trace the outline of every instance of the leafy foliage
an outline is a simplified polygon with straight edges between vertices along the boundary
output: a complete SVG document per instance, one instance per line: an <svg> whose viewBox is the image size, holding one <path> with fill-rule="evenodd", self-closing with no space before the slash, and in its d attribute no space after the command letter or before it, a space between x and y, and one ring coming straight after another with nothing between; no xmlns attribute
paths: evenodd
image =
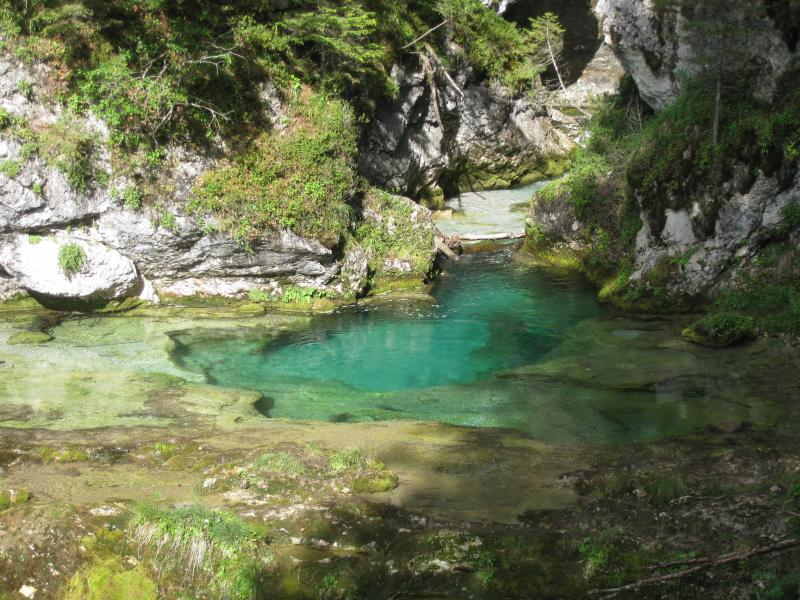
<svg viewBox="0 0 800 600"><path fill-rule="evenodd" d="M58 259L59 266L64 273L68 276L72 276L80 271L85 263L86 259L86 254L82 247L75 243L68 243L61 246L59 250Z"/></svg>
<svg viewBox="0 0 800 600"><path fill-rule="evenodd" d="M135 2L128 0L72 0L9 0L0 7L0 26L14 41L18 57L43 59L58 67L51 88L74 108L93 110L111 126L112 140L122 147L156 146L173 137L202 141L219 134L245 136L263 126L259 84L270 79L285 89L311 83L327 94L349 100L359 112L369 113L380 99L396 92L396 86L387 69L405 51L403 46L445 18L450 24L448 29L465 50L464 57L480 71L517 89L533 83L541 69L541 31L548 32L556 44L561 31L551 15L543 27L520 30L477 0L356 0L332 4L309 0L295 0L278 10L267 0L211 3L202 0ZM430 43L444 48L444 37L431 36Z"/></svg>

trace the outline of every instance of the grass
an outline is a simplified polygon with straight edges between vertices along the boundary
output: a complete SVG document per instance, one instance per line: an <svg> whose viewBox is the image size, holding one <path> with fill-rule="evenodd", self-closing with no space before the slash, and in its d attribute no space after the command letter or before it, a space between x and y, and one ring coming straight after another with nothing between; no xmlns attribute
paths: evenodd
<svg viewBox="0 0 800 600"><path fill-rule="evenodd" d="M268 471L294 476L298 476L303 474L305 468L302 462L297 459L294 455L288 452L271 452L260 455L254 463L255 467Z"/></svg>
<svg viewBox="0 0 800 600"><path fill-rule="evenodd" d="M79 272L83 267L86 261L86 253L81 245L74 243L68 243L63 245L59 248L58 259L59 266L63 273L69 277Z"/></svg>
<svg viewBox="0 0 800 600"><path fill-rule="evenodd" d="M331 247L336 244L347 229L351 218L351 209L348 202L358 187L355 164L357 148L355 116L345 102L303 89L297 95L293 105L293 124L282 134L262 134L237 158L203 176L189 204L189 211L202 217L210 217L246 247L258 236L288 228L300 235L314 238Z"/></svg>
<svg viewBox="0 0 800 600"><path fill-rule="evenodd" d="M236 600L246 600L256 596L258 567L252 557L256 554L257 544L263 538L256 529L230 512L211 510L197 504L164 510L151 503L139 503L134 508L130 523L133 539L150 552L149 557L159 571L180 571L188 581L198 577L208 581L206 588L215 592L215 596Z"/></svg>

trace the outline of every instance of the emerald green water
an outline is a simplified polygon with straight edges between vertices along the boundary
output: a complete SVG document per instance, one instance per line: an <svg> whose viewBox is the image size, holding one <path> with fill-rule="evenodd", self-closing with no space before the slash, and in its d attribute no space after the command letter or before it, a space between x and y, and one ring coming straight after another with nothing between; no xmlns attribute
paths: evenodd
<svg viewBox="0 0 800 600"><path fill-rule="evenodd" d="M705 428L720 420L770 424L797 391L796 381L772 386L763 380L764 364L740 349L722 351L699 348L681 340L679 327L669 321L616 315L596 304L594 291L577 275L531 268L514 260L511 249L494 253L467 256L449 269L432 291L436 303L406 301L374 308L346 309L332 315L315 317L308 326L275 335L257 334L251 329L189 329L174 333L173 361L182 369L202 374L210 384L261 391L258 411L267 416L342 422L400 419L424 419L478 427L511 427L545 440L609 443L644 441ZM793 358L786 369L797 367ZM775 360L762 356L776 368Z"/></svg>
<svg viewBox="0 0 800 600"><path fill-rule="evenodd" d="M271 392L290 384L306 385L336 383L364 392L384 392L469 383L485 379L495 372L535 362L553 348L566 330L581 319L600 314L592 292L578 277L548 275L511 264L509 251L483 256L468 256L434 288L435 304L404 302L378 308L346 309L332 315L317 317L310 328L267 340L234 334L192 344L177 356L187 366L202 370L213 383ZM274 415L302 416L304 409L287 399L275 407Z"/></svg>

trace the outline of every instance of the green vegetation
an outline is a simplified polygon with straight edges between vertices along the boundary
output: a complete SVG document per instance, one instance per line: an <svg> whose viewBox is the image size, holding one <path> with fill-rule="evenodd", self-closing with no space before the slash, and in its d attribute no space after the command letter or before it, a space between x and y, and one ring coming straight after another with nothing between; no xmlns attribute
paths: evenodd
<svg viewBox="0 0 800 600"><path fill-rule="evenodd" d="M0 172L7 177L11 178L15 178L21 173L22 169L22 163L19 161L11 159L8 159L0 162Z"/></svg>
<svg viewBox="0 0 800 600"><path fill-rule="evenodd" d="M83 450L77 447L61 448L54 448L45 446L39 449L39 456L44 463L64 463L85 462L89 459L87 453Z"/></svg>
<svg viewBox="0 0 800 600"><path fill-rule="evenodd" d="M561 30L551 15L538 20L530 29L520 30L477 0L358 0L328 6L312 0L300 0L278 10L268 3L210 3L199 0L177 3L132 3L122 0L106 2L41 0L33 2L6 2L0 9L0 27L10 48L23 60L40 59L60 68L45 88L74 109L93 111L110 125L112 142L127 149L143 146L155 148L171 137L202 142L218 135L246 137L264 124L258 84L269 79L285 89L305 84L353 103L360 114L369 113L380 100L397 92L388 70L393 61L424 46L426 56L416 55L429 67L443 63L447 38L451 38L465 51L461 57L480 72L518 89L540 85L537 77L550 58L544 56L545 38L558 50ZM404 48L415 39L436 25L445 25L414 48Z"/></svg>
<svg viewBox="0 0 800 600"><path fill-rule="evenodd" d="M315 237L330 246L335 245L348 227L351 217L348 201L357 188L355 164L356 144L355 118L348 106L341 101L304 89L297 92L294 103L294 122L284 133L275 135L262 133L237 159L204 176L189 207L194 214L214 216L224 230L229 231L245 246L260 234L279 229L290 229L301 235Z"/></svg>
<svg viewBox="0 0 800 600"><path fill-rule="evenodd" d="M154 600L158 597L156 584L149 578L145 570L140 566L130 569L125 569L119 558L113 557L93 563L85 567L76 573L70 580L63 598L67 600L130 600L134 598L138 600Z"/></svg>
<svg viewBox="0 0 800 600"><path fill-rule="evenodd" d="M0 492L0 512L12 508L20 506L29 501L30 496L27 490L23 488L18 488Z"/></svg>
<svg viewBox="0 0 800 600"><path fill-rule="evenodd" d="M641 226L638 204L626 183L626 161L640 144L642 121L650 116L641 102L632 80L625 79L619 95L603 100L594 107L592 116L587 125L589 134L587 143L575 152L572 166L567 175L548 184L535 194L533 201L545 206L559 203L568 205L584 226L584 235L587 251L579 258L581 267L597 282L612 281L621 275L620 279L626 281L633 264L633 252L636 235ZM527 230L527 247L538 254L552 250L559 240L553 239L539 226L532 224Z"/></svg>
<svg viewBox="0 0 800 600"><path fill-rule="evenodd" d="M42 331L19 331L10 336L7 343L11 345L41 344L49 342L53 339L50 335Z"/></svg>
<svg viewBox="0 0 800 600"><path fill-rule="evenodd" d="M728 346L735 343L751 339L755 336L756 331L753 318L736 313L729 312L722 310L715 310L703 316L690 327L682 332L685 338L696 343L716 347Z"/></svg>
<svg viewBox="0 0 800 600"><path fill-rule="evenodd" d="M60 246L58 257L58 263L60 268L67 276L71 276L79 272L85 263L86 259L85 251L81 245L74 243L68 243Z"/></svg>
<svg viewBox="0 0 800 600"><path fill-rule="evenodd" d="M258 468L283 474L295 476L301 475L304 470L304 465L292 454L288 452L272 452L263 454L256 459L254 466Z"/></svg>
<svg viewBox="0 0 800 600"><path fill-rule="evenodd" d="M254 597L258 585L254 579L258 572L251 558L261 537L257 530L231 513L222 511L213 511L198 505L162 510L152 504L144 503L135 506L130 524L134 537L142 546L152 552L151 558L159 571L179 571L187 578L201 577L208 581L208 588L220 596L234 600L244 600Z"/></svg>
<svg viewBox="0 0 800 600"><path fill-rule="evenodd" d="M370 269L376 275L391 273L391 266L387 267L386 262L402 261L410 263L413 275L426 275L431 267L434 250L434 231L423 219L414 217L417 207L406 199L378 190L370 189L364 200L365 209L380 214L381 219L367 218L357 224L353 242L359 244L366 252Z"/></svg>
<svg viewBox="0 0 800 600"><path fill-rule="evenodd" d="M640 578L645 572L646 567L652 562L653 556L649 553L638 548L635 540L625 535L624 530L617 528L610 528L590 537L584 538L578 545L578 551L582 557L584 578L592 585L605 586L612 586L621 585Z"/></svg>
<svg viewBox="0 0 800 600"><path fill-rule="evenodd" d="M262 289L254 288L248 291L248 298L251 302L258 303L266 303L272 301L272 295L267 291Z"/></svg>
<svg viewBox="0 0 800 600"><path fill-rule="evenodd" d="M350 476L350 486L353 491L359 493L374 493L388 491L398 486L398 477L390 472L382 462L375 458L369 456L357 448L348 448L336 452L329 457L329 473L339 476L345 475Z"/></svg>
<svg viewBox="0 0 800 600"><path fill-rule="evenodd" d="M336 296L331 292L311 287L287 286L284 287L280 297L281 302L287 304L296 304L305 305L313 303L314 299L319 298L332 298Z"/></svg>
<svg viewBox="0 0 800 600"><path fill-rule="evenodd" d="M39 152L47 163L55 167L65 175L69 184L76 190L85 192L95 183L102 181L103 176L96 166L96 154L98 150L98 141L93 134L79 125L74 116L65 113L56 122L39 133Z"/></svg>
<svg viewBox="0 0 800 600"><path fill-rule="evenodd" d="M141 206L143 197L139 187L131 185L122 190L121 196L123 204L125 207L131 210L138 210Z"/></svg>

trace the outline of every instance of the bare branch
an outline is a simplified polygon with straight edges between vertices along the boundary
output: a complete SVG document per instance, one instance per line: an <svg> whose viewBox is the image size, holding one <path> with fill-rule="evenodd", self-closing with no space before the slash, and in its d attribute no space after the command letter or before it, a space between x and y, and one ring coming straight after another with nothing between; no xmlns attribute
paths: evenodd
<svg viewBox="0 0 800 600"><path fill-rule="evenodd" d="M400 48L400 50L404 50L412 46L429 35L431 33L437 30L449 22L449 19L445 19L444 21L430 29L408 44Z"/></svg>

